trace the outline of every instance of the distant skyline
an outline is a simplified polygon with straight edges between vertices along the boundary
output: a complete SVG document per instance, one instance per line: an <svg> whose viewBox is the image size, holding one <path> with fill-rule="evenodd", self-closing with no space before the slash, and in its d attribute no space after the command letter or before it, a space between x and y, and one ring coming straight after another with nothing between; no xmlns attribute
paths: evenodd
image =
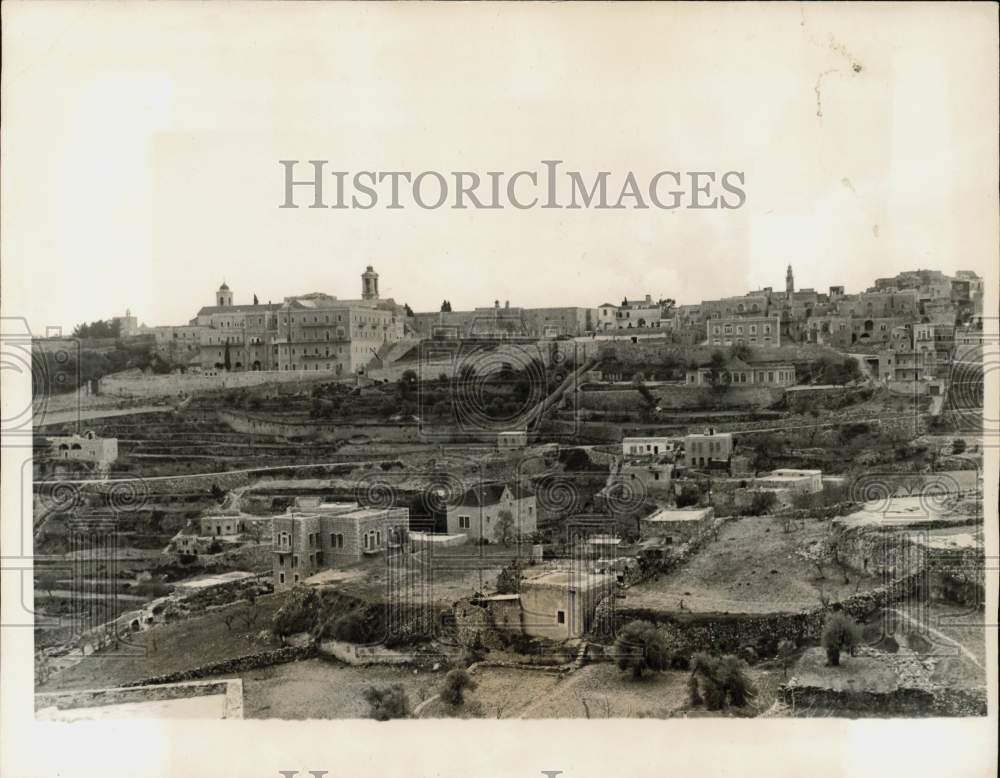
<svg viewBox="0 0 1000 778"><path fill-rule="evenodd" d="M147 325L186 323L226 279L238 303L261 302L314 291L355 299L366 264L379 271L381 293L420 311L437 310L444 298L457 310L506 301L522 307L590 306L646 293L690 304L768 286L783 290L785 267L793 264L797 287L866 289L876 278L911 269L974 270L984 276L997 259L995 103L983 99L982 74L993 66L975 59L995 38L978 13L951 10L935 23L905 7L788 5L773 8L767 32L743 22L752 8L731 7L724 17L696 4L644 9L640 26L626 7L538 5L507 16L488 6L310 5L262 10L250 24L209 4L187 6L184 25L167 24L169 5L145 7L141 16L124 4L88 14L86 5L61 8L61 27L50 24L43 4L25 4L21 38L5 41L6 71L20 60L24 70L4 87L4 125L2 302L5 316L25 316L36 333L132 312ZM522 170L551 158L588 172L744 171L746 204L737 210L281 210L282 159L326 159L339 170ZM966 52L941 47L942 40L969 42ZM470 24L487 25L489 35L464 35ZM709 17L717 44L698 34ZM383 36L381 23L412 19ZM309 13L308 33L297 17Z"/></svg>

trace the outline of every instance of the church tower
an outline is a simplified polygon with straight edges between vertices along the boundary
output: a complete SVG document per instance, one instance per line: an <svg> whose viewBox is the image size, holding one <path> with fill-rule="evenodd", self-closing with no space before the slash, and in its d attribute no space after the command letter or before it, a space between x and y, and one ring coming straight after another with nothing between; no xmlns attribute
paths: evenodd
<svg viewBox="0 0 1000 778"><path fill-rule="evenodd" d="M379 275L373 270L373 266L369 265L366 270L362 275L362 299L367 300L375 300L379 299L378 282Z"/></svg>
<svg viewBox="0 0 1000 778"><path fill-rule="evenodd" d="M232 306L232 293L227 285L224 281L216 293L216 305L219 307L225 307Z"/></svg>
<svg viewBox="0 0 1000 778"><path fill-rule="evenodd" d="M790 296L794 293L794 280L792 267L790 264L787 268L786 277L786 294Z"/></svg>

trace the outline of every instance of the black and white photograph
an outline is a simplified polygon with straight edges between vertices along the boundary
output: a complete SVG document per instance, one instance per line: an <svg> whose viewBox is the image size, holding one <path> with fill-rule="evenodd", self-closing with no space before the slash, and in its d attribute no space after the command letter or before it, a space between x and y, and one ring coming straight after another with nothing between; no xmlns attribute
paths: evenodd
<svg viewBox="0 0 1000 778"><path fill-rule="evenodd" d="M996 773L998 330L997 8L995 4L28 2L3 3L2 330L4 773L12 775L96 774L103 761L138 776L249 774L254 775L393 774L420 750L419 769L444 777L432 755L460 742L455 775L638 776L674 746L713 760L714 742L768 743L771 757L719 762L696 775L784 774L774 762L794 733L817 733L814 776L890 775L894 761L857 750L862 735L887 731L905 774L991 775ZM298 763L280 744L291 720L327 762ZM618 739L632 761L590 763L588 748ZM963 742L964 757L906 767L922 747L944 753ZM202 762L198 731L235 739Z"/></svg>

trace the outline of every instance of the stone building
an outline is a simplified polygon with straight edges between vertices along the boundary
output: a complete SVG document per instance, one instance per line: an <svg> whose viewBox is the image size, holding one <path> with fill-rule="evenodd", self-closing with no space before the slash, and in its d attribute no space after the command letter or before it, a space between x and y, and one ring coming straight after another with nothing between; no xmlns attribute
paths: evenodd
<svg viewBox="0 0 1000 778"><path fill-rule="evenodd" d="M821 470L811 469L801 469L781 468L753 479L753 487L761 489L782 491L786 490L790 493L816 493L822 491L823 486Z"/></svg>
<svg viewBox="0 0 1000 778"><path fill-rule="evenodd" d="M118 454L117 438L98 438L93 431L88 431L84 435L50 436L46 438L50 446L49 454L52 459L67 460L93 463L103 468L107 468L117 460Z"/></svg>
<svg viewBox="0 0 1000 778"><path fill-rule="evenodd" d="M660 508L640 520L640 534L643 539L661 539L667 543L684 542L694 537L710 527L714 520L714 509L710 507L676 509Z"/></svg>
<svg viewBox="0 0 1000 778"><path fill-rule="evenodd" d="M733 452L733 437L731 433L717 433L713 428L709 428L703 433L690 434L684 437L684 464L691 468L710 467L712 462L728 462Z"/></svg>
<svg viewBox="0 0 1000 778"><path fill-rule="evenodd" d="M240 534L243 530L243 523L241 519L238 515L207 515L199 518L199 526L201 535L216 537L223 536L228 537Z"/></svg>
<svg viewBox="0 0 1000 778"><path fill-rule="evenodd" d="M364 508L355 503L317 503L311 506L276 516L272 519L273 547L273 573L275 590L286 589L325 569L356 563L365 558L387 553L401 546L408 531L409 513L408 508Z"/></svg>
<svg viewBox="0 0 1000 778"><path fill-rule="evenodd" d="M255 295L252 304L235 304L233 290L224 282L215 293L215 305L202 307L187 325L154 328L157 347L167 358L186 364L191 360L203 371L223 370L238 371L320 371L343 375L359 372L378 359L379 349L403 339L406 325L405 307L379 297L377 273L369 265L362 277L362 298L344 300L320 292L285 298L281 303L259 303Z"/></svg>
<svg viewBox="0 0 1000 778"><path fill-rule="evenodd" d="M706 321L707 344L719 346L729 346L740 344L780 347L781 318L777 315L770 316L742 316L722 318L711 318Z"/></svg>
<svg viewBox="0 0 1000 778"><path fill-rule="evenodd" d="M579 569L558 569L523 579L520 584L521 626L525 634L557 641L581 637L590 630L598 603L606 597L614 595L616 583L613 575L595 574Z"/></svg>
<svg viewBox="0 0 1000 778"><path fill-rule="evenodd" d="M795 384L796 376L794 365L786 363L756 362L746 362L740 359L731 358L719 369L709 366L706 360L701 364L686 371L686 384L692 386L711 386L715 382L728 385L740 385L791 386Z"/></svg>
<svg viewBox="0 0 1000 778"><path fill-rule="evenodd" d="M622 441L622 452L624 457L655 457L665 453L674 451L676 439L671 437L656 436L652 437L624 437Z"/></svg>
<svg viewBox="0 0 1000 778"><path fill-rule="evenodd" d="M537 528L536 497L523 486L498 482L491 482L482 484L468 490L458 498L447 505L446 520L448 534L464 534L471 540L484 539L493 542L503 540L498 530L500 514L506 510L513 517L513 527L509 529L513 537L523 537L534 533Z"/></svg>

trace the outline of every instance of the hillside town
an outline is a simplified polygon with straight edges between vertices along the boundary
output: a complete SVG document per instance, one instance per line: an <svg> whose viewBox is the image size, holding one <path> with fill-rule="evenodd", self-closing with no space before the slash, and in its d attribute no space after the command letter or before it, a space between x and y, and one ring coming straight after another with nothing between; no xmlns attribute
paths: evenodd
<svg viewBox="0 0 1000 778"><path fill-rule="evenodd" d="M34 340L33 514L36 717L66 721L127 711L164 718L491 718L980 716L986 714L983 363L997 337L984 326L982 277L970 271L915 270L876 280L865 290L799 288L790 265L783 285L687 304L650 289L582 306L530 308L498 300L454 311L445 291L439 311L420 312L379 292L379 274L368 264L357 297L314 292L273 301L223 283L193 302L187 323L146 327L133 312Z"/></svg>

